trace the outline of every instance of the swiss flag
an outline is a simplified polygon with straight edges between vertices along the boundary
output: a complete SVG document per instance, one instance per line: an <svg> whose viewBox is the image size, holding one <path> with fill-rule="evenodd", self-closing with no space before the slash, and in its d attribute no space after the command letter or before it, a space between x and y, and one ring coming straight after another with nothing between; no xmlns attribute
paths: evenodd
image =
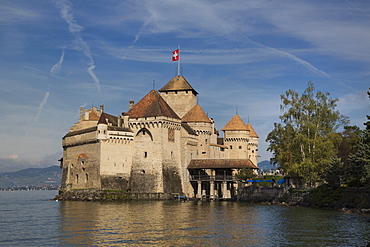
<svg viewBox="0 0 370 247"><path fill-rule="evenodd" d="M172 61L176 61L179 60L179 49L176 50L171 53L173 54L172 57Z"/></svg>

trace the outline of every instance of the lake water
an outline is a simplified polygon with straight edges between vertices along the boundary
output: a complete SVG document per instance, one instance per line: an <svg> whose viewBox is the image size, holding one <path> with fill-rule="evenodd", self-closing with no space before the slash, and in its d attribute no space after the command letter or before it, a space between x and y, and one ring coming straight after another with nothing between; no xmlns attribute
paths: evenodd
<svg viewBox="0 0 370 247"><path fill-rule="evenodd" d="M0 246L150 246L312 246L365 246L370 240L370 224L367 217L354 214L346 214L336 211L298 207L290 207L275 205L262 205L237 202L192 202L156 201L102 202L64 202L48 201L56 195L58 191L0 191Z"/></svg>

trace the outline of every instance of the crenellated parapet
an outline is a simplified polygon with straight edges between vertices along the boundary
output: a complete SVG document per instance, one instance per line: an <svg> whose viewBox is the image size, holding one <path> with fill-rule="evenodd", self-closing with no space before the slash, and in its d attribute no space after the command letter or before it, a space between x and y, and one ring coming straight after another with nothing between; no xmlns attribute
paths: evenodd
<svg viewBox="0 0 370 247"><path fill-rule="evenodd" d="M141 120L141 119L137 121L133 121L130 119L129 125L131 129L140 129L144 128L151 129L162 128L167 129L180 130L181 128L181 122L179 121L174 121L174 119L168 118L162 118L160 119L156 119L152 120L148 119Z"/></svg>
<svg viewBox="0 0 370 247"><path fill-rule="evenodd" d="M247 138L237 137L233 137L235 138L224 138L224 142L249 142L249 139Z"/></svg>

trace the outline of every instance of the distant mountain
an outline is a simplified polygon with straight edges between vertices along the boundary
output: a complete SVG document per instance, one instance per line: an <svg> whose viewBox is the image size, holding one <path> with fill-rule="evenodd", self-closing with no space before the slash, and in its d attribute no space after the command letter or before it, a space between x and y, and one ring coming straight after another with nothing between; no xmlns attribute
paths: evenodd
<svg viewBox="0 0 370 247"><path fill-rule="evenodd" d="M269 163L271 162L267 160L263 161L262 161L258 163L258 167L261 169L266 170L277 169L278 167L279 166L275 166Z"/></svg>
<svg viewBox="0 0 370 247"><path fill-rule="evenodd" d="M0 188L28 187L46 187L50 186L52 187L56 187L60 186L62 174L62 171L59 166L53 166L45 168L32 168L24 169L19 171L13 172L0 173Z"/></svg>

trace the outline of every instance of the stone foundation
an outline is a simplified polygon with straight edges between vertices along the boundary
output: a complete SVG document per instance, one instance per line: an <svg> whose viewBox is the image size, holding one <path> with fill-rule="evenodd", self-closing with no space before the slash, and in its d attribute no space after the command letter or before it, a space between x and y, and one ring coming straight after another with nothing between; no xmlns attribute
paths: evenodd
<svg viewBox="0 0 370 247"><path fill-rule="evenodd" d="M173 195L164 193L134 193L122 191L113 191L91 190L73 190L69 191L60 192L53 200L68 201L106 201L127 200L166 200L173 199Z"/></svg>
<svg viewBox="0 0 370 247"><path fill-rule="evenodd" d="M238 192L238 196L237 200L241 201L257 203L266 202L273 202L283 197L286 193L286 192L285 188L271 187L249 186L248 187L244 187L239 189Z"/></svg>

